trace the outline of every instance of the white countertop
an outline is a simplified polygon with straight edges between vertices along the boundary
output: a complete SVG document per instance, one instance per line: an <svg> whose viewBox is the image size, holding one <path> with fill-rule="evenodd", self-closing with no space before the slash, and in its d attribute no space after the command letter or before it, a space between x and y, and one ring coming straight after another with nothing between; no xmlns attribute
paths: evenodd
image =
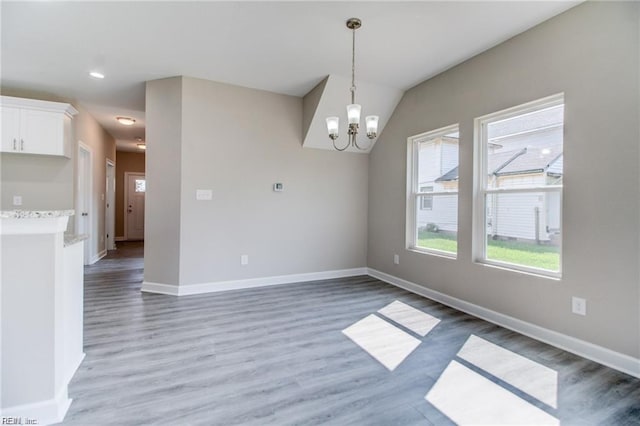
<svg viewBox="0 0 640 426"><path fill-rule="evenodd" d="M86 234L64 234L64 247L66 247L88 239L88 235Z"/></svg>
<svg viewBox="0 0 640 426"><path fill-rule="evenodd" d="M4 210L0 212L0 218L4 219L45 218L50 218L70 216L75 215L74 210L12 210L8 211Z"/></svg>

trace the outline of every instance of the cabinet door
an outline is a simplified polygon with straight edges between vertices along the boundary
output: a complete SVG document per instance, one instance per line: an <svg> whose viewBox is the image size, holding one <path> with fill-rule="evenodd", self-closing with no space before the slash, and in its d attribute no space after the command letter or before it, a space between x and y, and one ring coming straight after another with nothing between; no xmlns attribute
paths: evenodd
<svg viewBox="0 0 640 426"><path fill-rule="evenodd" d="M63 126L64 122L62 113L23 109L21 113L20 127L21 125L20 152L33 154L60 155L64 155L63 136Z"/></svg>
<svg viewBox="0 0 640 426"><path fill-rule="evenodd" d="M1 133L1 146L0 150L3 152L19 152L19 131L20 109L16 108L1 106L1 124L2 128Z"/></svg>

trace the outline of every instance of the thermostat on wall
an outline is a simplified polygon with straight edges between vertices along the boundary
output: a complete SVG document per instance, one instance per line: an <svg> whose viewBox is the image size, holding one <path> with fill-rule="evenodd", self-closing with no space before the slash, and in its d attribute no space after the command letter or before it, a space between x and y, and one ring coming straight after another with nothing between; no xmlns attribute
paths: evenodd
<svg viewBox="0 0 640 426"><path fill-rule="evenodd" d="M274 183L273 187L273 191L276 192L282 192L283 190L283 184L281 183Z"/></svg>

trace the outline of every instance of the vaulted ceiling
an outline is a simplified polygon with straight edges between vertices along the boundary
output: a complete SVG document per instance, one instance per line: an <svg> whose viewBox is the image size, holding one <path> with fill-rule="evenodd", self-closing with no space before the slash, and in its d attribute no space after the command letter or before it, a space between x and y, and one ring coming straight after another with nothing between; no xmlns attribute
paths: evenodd
<svg viewBox="0 0 640 426"><path fill-rule="evenodd" d="M7 87L39 91L77 100L122 144L131 143L138 136L144 137L144 81L180 75L195 77L302 97L330 74L349 78L351 67L351 35L344 22L351 17L361 18L364 24L357 34L356 72L359 81L403 91L575 5L580 1L462 2L307 2L245 2L56 2L1 2L1 85ZM131 129L120 125L114 119L122 115L133 117L138 121ZM93 69L106 74L102 81L88 76ZM344 105L348 100L348 91L344 97Z"/></svg>

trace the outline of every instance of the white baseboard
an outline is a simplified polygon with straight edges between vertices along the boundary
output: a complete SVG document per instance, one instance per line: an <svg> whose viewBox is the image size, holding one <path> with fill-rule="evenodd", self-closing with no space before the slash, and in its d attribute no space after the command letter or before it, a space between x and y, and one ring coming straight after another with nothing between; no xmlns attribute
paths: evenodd
<svg viewBox="0 0 640 426"><path fill-rule="evenodd" d="M90 263L89 264L91 265L95 263L107 255L107 250L103 250L90 259Z"/></svg>
<svg viewBox="0 0 640 426"><path fill-rule="evenodd" d="M451 307L474 316L567 351L636 377L640 378L640 360L630 356L548 329L511 317L422 286L368 267L368 275L380 280Z"/></svg>
<svg viewBox="0 0 640 426"><path fill-rule="evenodd" d="M124 236L116 236L114 239L114 241L118 242L119 241L126 241L126 237Z"/></svg>
<svg viewBox="0 0 640 426"><path fill-rule="evenodd" d="M214 282L188 285L173 285L148 282L143 282L141 291L179 296L244 289L267 286L306 282L330 279L363 275L367 275L367 267L358 268L309 273L295 274L239 280Z"/></svg>
<svg viewBox="0 0 640 426"><path fill-rule="evenodd" d="M2 418L21 418L24 423L28 419L37 421L36 425L48 425L61 422L64 418L72 402L68 397L67 384L59 390L57 395L54 399L46 400L2 409Z"/></svg>
<svg viewBox="0 0 640 426"><path fill-rule="evenodd" d="M174 285L166 284L143 281L141 288L141 291L150 293L154 293L175 296L179 296L179 285Z"/></svg>
<svg viewBox="0 0 640 426"><path fill-rule="evenodd" d="M70 383L71 380L75 374L84 359L86 355L84 352L81 352L74 361L69 363L67 369L67 375L65 383Z"/></svg>

